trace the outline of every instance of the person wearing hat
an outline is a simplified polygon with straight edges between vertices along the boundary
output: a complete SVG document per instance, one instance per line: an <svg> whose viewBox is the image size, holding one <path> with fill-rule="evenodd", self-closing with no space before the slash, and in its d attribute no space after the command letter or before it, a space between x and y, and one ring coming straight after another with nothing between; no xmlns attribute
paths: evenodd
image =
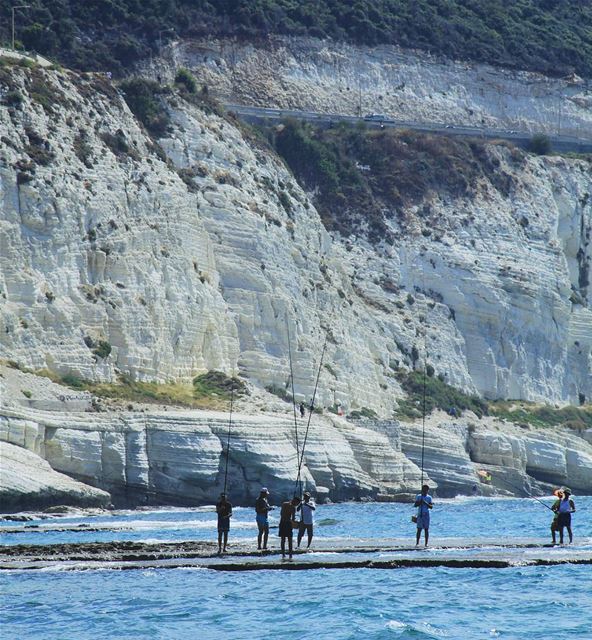
<svg viewBox="0 0 592 640"><path fill-rule="evenodd" d="M260 494L255 503L256 519L258 530L258 550L267 550L269 531L268 513L274 508L269 505L268 499L269 493L267 487L262 487Z"/></svg>
<svg viewBox="0 0 592 640"><path fill-rule="evenodd" d="M218 522L217 526L218 532L218 553L226 552L227 548L229 530L230 528L230 519L232 516L232 504L229 502L225 493L221 493L219 501L216 504L216 511L218 518Z"/></svg>
<svg viewBox="0 0 592 640"><path fill-rule="evenodd" d="M558 517L557 524L557 528L559 532L559 541L562 545L564 541L564 528L567 528L570 543L573 543L573 536L571 526L571 514L576 511L575 504L571 496L571 492L569 488L563 488L563 497L560 499L557 508L554 504L553 509L557 511Z"/></svg>
<svg viewBox="0 0 592 640"><path fill-rule="evenodd" d="M307 532L308 541L307 548L309 548L312 542L313 534L314 512L316 508L314 504L311 500L311 494L305 491L303 495L304 501L297 507L297 511L301 511L301 518L297 541L297 547L299 547L305 531Z"/></svg>

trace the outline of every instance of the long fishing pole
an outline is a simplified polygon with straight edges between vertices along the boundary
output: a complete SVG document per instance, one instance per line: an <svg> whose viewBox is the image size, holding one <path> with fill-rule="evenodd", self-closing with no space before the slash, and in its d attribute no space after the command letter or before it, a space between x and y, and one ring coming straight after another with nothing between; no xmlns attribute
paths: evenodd
<svg viewBox="0 0 592 640"><path fill-rule="evenodd" d="M293 365L292 361L290 333L288 319L286 314L286 325L288 345L289 363L292 394L293 414L294 420L295 434L295 438L297 454L297 460L299 460L300 454L299 442L298 427L296 405L294 383Z"/></svg>
<svg viewBox="0 0 592 640"><path fill-rule="evenodd" d="M427 315L428 311L427 302L427 294L425 284L425 270L422 264L422 270L423 292L425 304L424 323L424 333L423 331L424 343L423 381L422 402L422 438L421 461L421 484L422 490L424 483L424 466L425 444L426 403L427 389L427 361L428 357L427 348Z"/></svg>
<svg viewBox="0 0 592 640"><path fill-rule="evenodd" d="M326 349L327 341L327 336L326 336L319 364L319 366L312 398L310 406L309 414L300 456L298 471L294 492L296 495L296 490L300 481L303 461L312 415L314 409L314 405L322 368L323 360Z"/></svg>
<svg viewBox="0 0 592 640"><path fill-rule="evenodd" d="M229 420L227 441L226 454L225 468L224 485L223 493L226 494L227 484L228 471L229 457L229 452L231 431L232 421L233 405L234 391L234 382L235 381L231 380L231 394L230 405Z"/></svg>
<svg viewBox="0 0 592 640"><path fill-rule="evenodd" d="M425 433L426 411L426 388L427 384L426 377L426 368L427 354L425 348L425 341L424 344L424 355L423 378L423 388L422 411L422 438L421 461L421 483L422 489L424 484L424 464L425 442Z"/></svg>

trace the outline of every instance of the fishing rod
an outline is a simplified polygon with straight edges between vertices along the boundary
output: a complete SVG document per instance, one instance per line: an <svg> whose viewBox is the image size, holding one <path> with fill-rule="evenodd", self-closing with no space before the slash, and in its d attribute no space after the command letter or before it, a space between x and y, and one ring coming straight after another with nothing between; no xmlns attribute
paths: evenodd
<svg viewBox="0 0 592 640"><path fill-rule="evenodd" d="M497 477L496 480L503 483L517 491L523 493L527 493L526 497L534 500L538 502L546 508L554 512L552 508L548 506L545 502L528 493L525 489L518 486L501 478Z"/></svg>
<svg viewBox="0 0 592 640"><path fill-rule="evenodd" d="M426 343L424 338L424 355L423 378L423 387L422 410L422 438L421 461L421 486L423 489L424 481L424 465L425 443L425 433L426 411L426 389L427 385L426 376L427 375L426 368L427 356Z"/></svg>
<svg viewBox="0 0 592 640"><path fill-rule="evenodd" d="M421 461L421 484L422 490L424 483L424 466L425 444L425 433L426 411L427 383L427 361L428 357L427 348L427 318L428 312L426 286L425 285L425 269L422 264L422 271L423 293L425 305L424 320L425 324L423 333L424 341L423 383L422 398L422 438Z"/></svg>
<svg viewBox="0 0 592 640"><path fill-rule="evenodd" d="M312 398L311 402L307 425L301 451L296 482L294 489L294 493L296 496L296 490L300 482L301 484L301 472L305 450L312 416L314 408L314 404L318 387L325 352L327 344L327 336L326 336L319 364L319 366Z"/></svg>
<svg viewBox="0 0 592 640"><path fill-rule="evenodd" d="M225 469L224 484L223 493L226 494L227 484L228 471L229 457L229 451L231 431L232 421L233 406L234 392L234 382L235 381L231 380L231 392L230 407L229 420L227 441L226 454Z"/></svg>
<svg viewBox="0 0 592 640"><path fill-rule="evenodd" d="M299 460L300 454L299 442L298 427L296 405L294 383L293 365L292 361L290 333L288 319L286 314L286 325L288 345L289 363L292 394L293 413L295 433L295 438L297 454L297 460Z"/></svg>

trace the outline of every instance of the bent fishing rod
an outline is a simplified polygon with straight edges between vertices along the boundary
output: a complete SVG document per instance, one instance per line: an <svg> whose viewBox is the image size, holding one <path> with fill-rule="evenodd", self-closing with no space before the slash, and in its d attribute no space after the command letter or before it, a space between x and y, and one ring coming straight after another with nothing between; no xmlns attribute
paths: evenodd
<svg viewBox="0 0 592 640"><path fill-rule="evenodd" d="M546 508L550 510L554 513L553 509L544 502L543 501L527 492L525 489L511 483L501 478L497 477L496 480L503 483L517 491L522 493L526 493L526 497L534 500L538 502Z"/></svg>

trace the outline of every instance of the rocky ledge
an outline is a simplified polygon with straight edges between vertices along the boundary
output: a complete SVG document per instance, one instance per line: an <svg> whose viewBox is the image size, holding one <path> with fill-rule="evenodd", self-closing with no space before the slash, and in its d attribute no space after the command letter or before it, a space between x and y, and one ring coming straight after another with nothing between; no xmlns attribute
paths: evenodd
<svg viewBox="0 0 592 640"><path fill-rule="evenodd" d="M105 505L109 491L115 504L134 505L150 503L195 505L214 502L224 483L229 420L227 413L208 411L154 410L150 412L60 413L15 407L5 408L0 420L0 438L10 455L3 455L3 495L7 496L5 508L16 510L46 499L50 503ZM425 422L424 479L435 485L439 496L476 493L483 495L526 495L550 490L551 486L569 483L575 492L592 493L592 444L564 429L522 429L495 419L455 419L436 413ZM303 479L319 500L408 500L421 483L421 457L422 425L388 421L361 421L355 424L339 416L313 416L304 456ZM228 466L228 489L235 504L252 504L262 484L271 486L276 497L290 496L294 489L298 465L295 425L289 414L250 415L236 412L231 427ZM45 472L43 489L31 480L23 485L25 462ZM479 470L491 473L491 484L480 482ZM298 420L299 441L301 445L306 421Z"/></svg>

